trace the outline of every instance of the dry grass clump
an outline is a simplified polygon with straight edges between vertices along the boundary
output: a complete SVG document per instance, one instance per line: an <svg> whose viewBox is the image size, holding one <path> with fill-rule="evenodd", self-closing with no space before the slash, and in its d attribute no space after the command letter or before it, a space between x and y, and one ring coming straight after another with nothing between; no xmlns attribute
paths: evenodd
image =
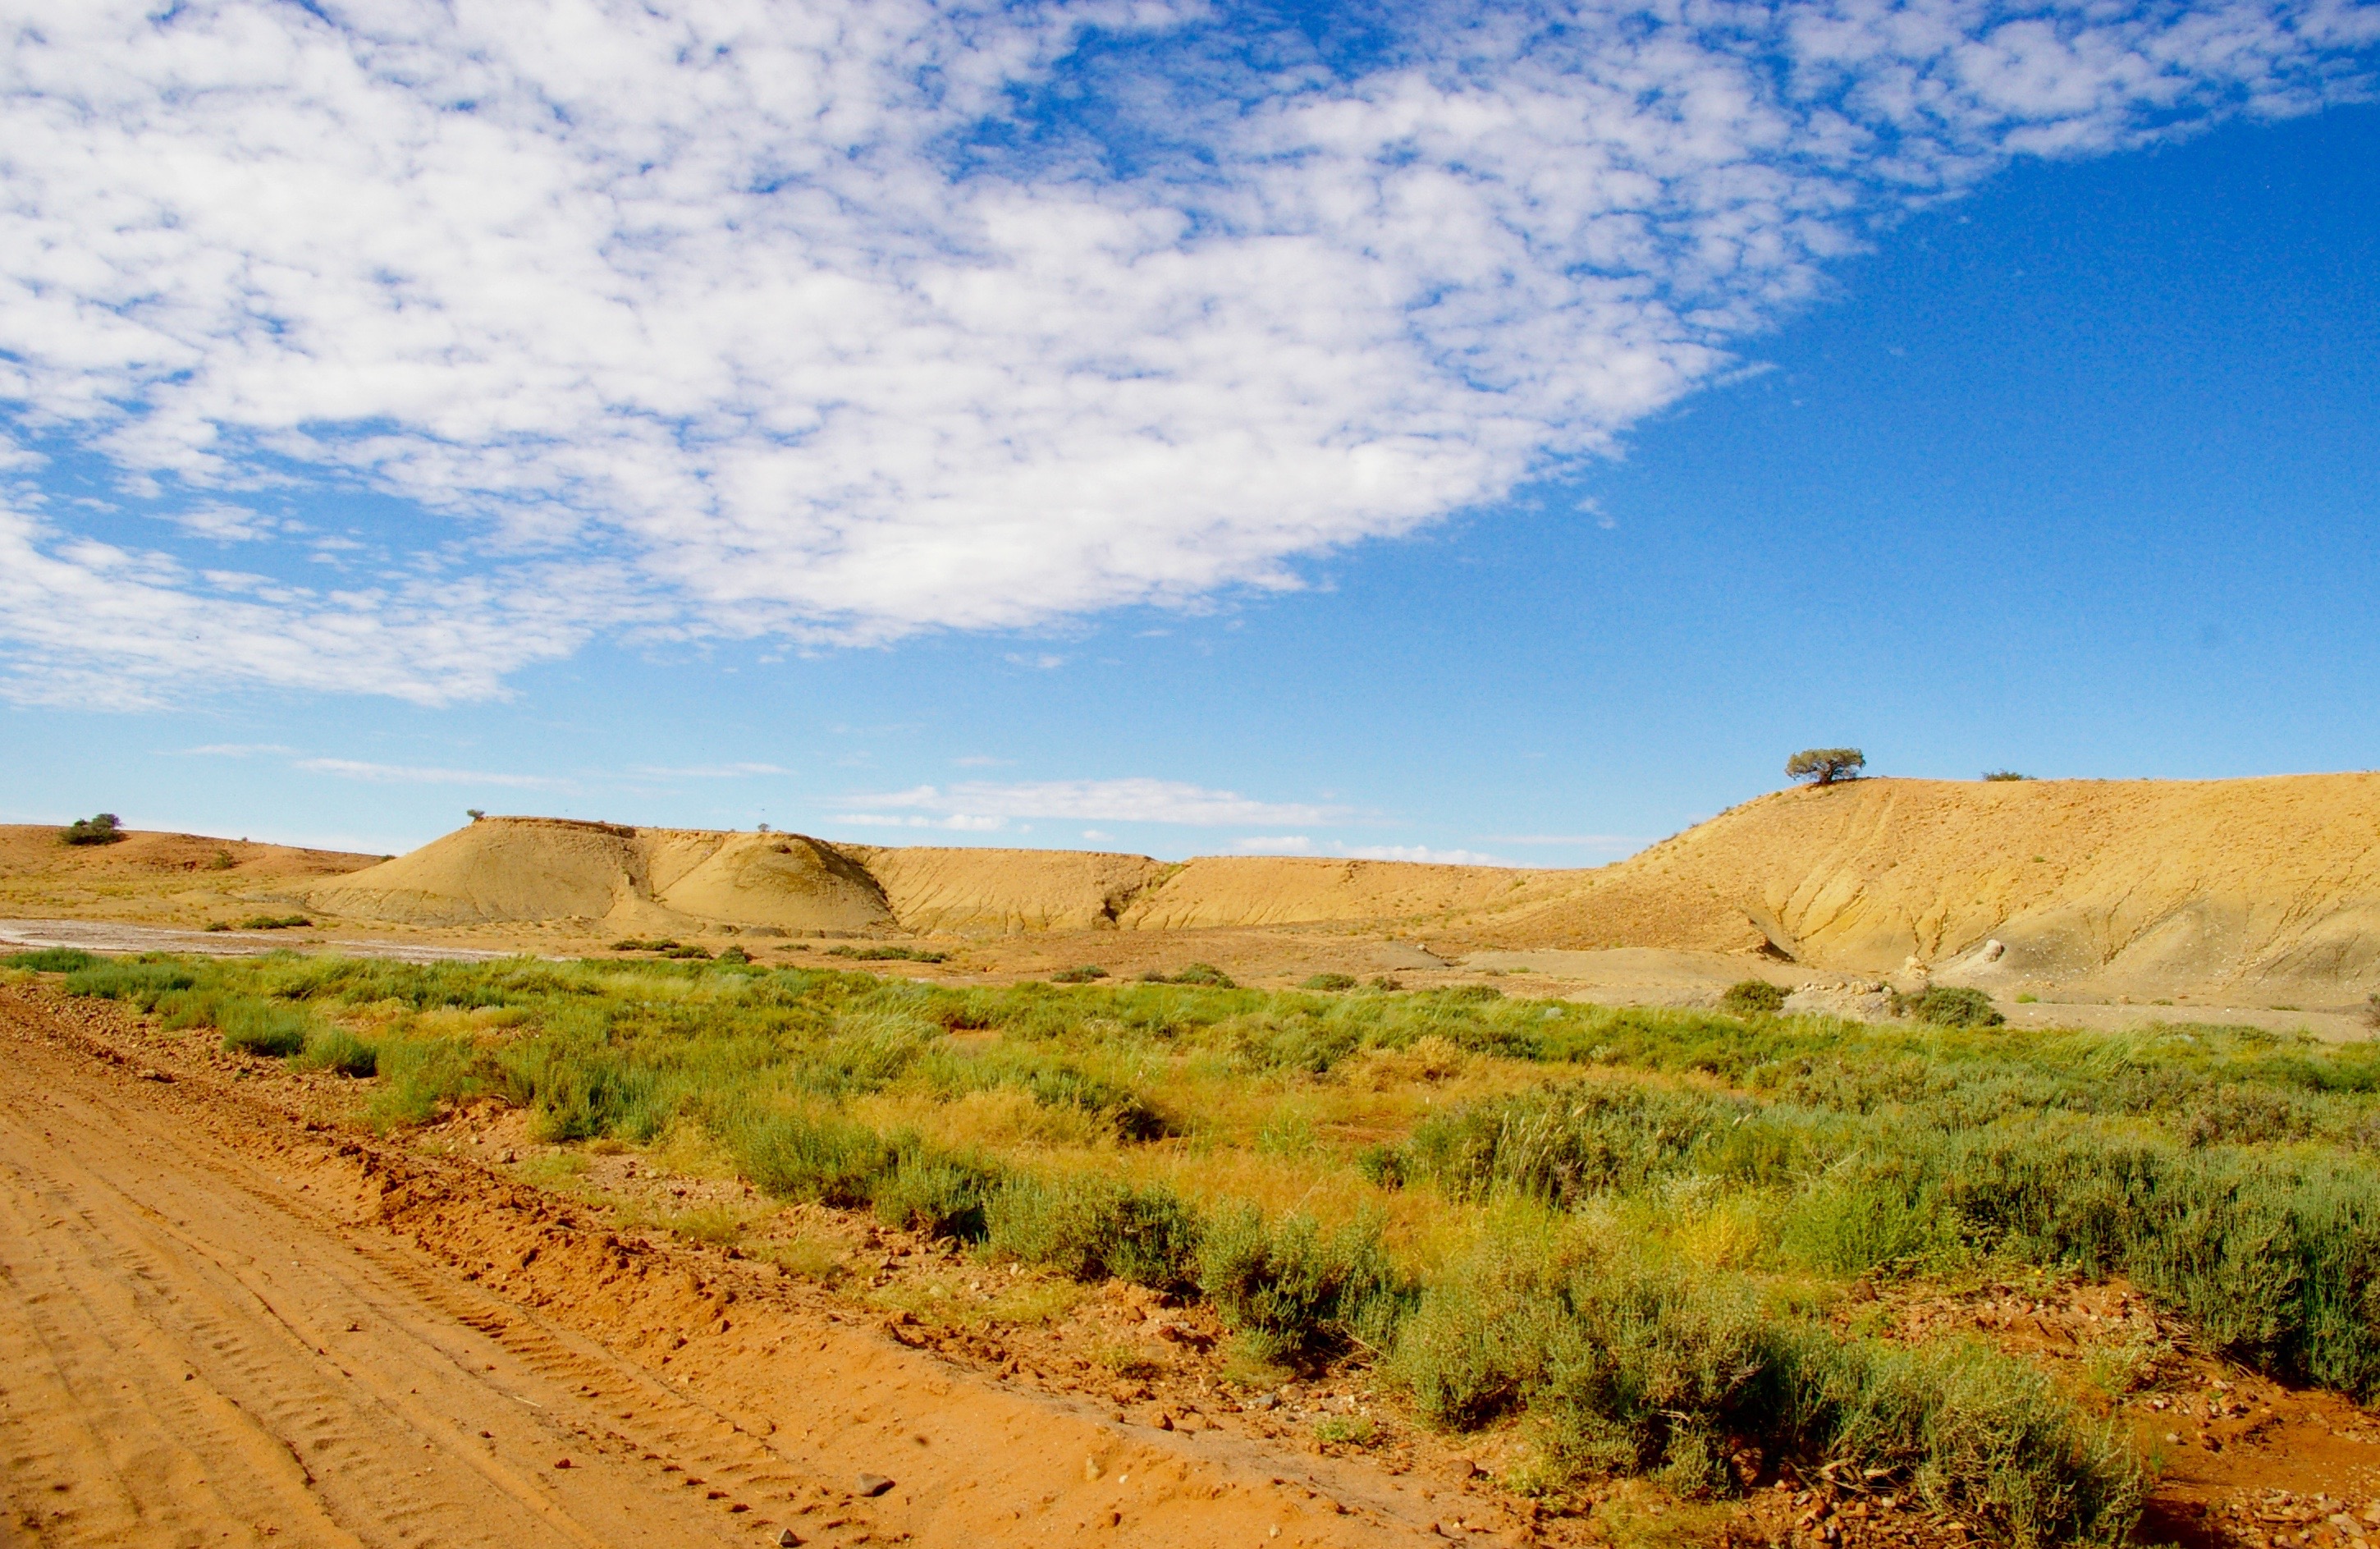
<svg viewBox="0 0 2380 1549"><path fill-rule="evenodd" d="M1340 1067L1348 1083L1371 1092L1386 1092L1415 1083L1437 1084L1460 1077L1472 1067L1472 1057L1452 1042L1438 1034L1426 1034L1402 1048L1378 1047L1364 1050Z"/></svg>

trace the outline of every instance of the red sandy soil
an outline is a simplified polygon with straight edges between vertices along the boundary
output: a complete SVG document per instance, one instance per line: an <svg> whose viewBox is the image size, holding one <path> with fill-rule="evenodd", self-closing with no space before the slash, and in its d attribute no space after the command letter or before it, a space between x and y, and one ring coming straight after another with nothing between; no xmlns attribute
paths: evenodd
<svg viewBox="0 0 2380 1549"><path fill-rule="evenodd" d="M780 1213L841 1245L832 1286L760 1256L632 1227L590 1201L529 1187L505 1166L528 1143L517 1115L482 1104L402 1141L339 1126L340 1086L159 1032L115 1006L0 989L0 1445L7 1507L0 1542L547 1544L812 1543L1248 1545L1495 1543L1961 1543L1969 1531L1856 1481L1760 1473L1742 1500L1689 1506L1624 1482L1583 1491L1556 1514L1498 1485L1519 1438L1500 1433L1457 1443L1414 1427L1359 1364L1259 1393L1232 1381L1210 1318L1121 1287L1086 1291L1062 1319L1023 1326L937 1313L936 1288L1005 1272L837 1212ZM2358 1542L2380 1522L2380 1440L2369 1417L2330 1394L2293 1392L2203 1358L2122 1287L2044 1284L1881 1301L1871 1314L1912 1336L1962 1329L2065 1363L2119 1320L2158 1348L2153 1381L2122 1409L2164 1466L2143 1541L2315 1549ZM732 1182L656 1175L651 1156L597 1156L604 1194L765 1206ZM1356 1417L1375 1422L1366 1441L1324 1440Z"/></svg>

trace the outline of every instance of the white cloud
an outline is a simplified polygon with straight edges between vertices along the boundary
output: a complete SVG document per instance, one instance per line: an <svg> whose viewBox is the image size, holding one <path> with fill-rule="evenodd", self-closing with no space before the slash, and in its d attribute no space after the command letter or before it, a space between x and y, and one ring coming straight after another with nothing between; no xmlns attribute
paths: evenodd
<svg viewBox="0 0 2380 1549"><path fill-rule="evenodd" d="M1425 846L1337 846L1337 852L1345 858L1452 865L1509 867L1514 863L1497 856L1458 848L1439 848Z"/></svg>
<svg viewBox="0 0 2380 1549"><path fill-rule="evenodd" d="M202 503L169 511L166 517L176 525L195 535L224 543L261 541L283 528L281 522L247 508L211 503Z"/></svg>
<svg viewBox="0 0 2380 1549"><path fill-rule="evenodd" d="M1309 836L1301 835L1267 836L1259 835L1244 837L1233 841L1231 848L1234 853L1259 855L1305 855L1313 849L1313 842Z"/></svg>
<svg viewBox="0 0 2380 1549"><path fill-rule="evenodd" d="M1268 802L1181 782L1140 778L1023 783L1005 785L968 782L944 787L925 785L904 792L850 797L847 803L874 815L850 815L846 821L923 826L969 824L996 827L1018 818L1048 818L1083 822L1118 822L1203 826L1234 826L1250 823L1325 823L1347 816L1342 809L1299 803Z"/></svg>
<svg viewBox="0 0 2380 1549"><path fill-rule="evenodd" d="M532 662L564 656L586 636L565 599L531 585L508 588L480 578L327 591L273 584L262 578L194 575L167 554L134 551L72 536L0 504L0 629L18 649L13 672L0 665L0 695L24 702L62 702L132 708L158 703L164 686L202 669L219 678L258 680L320 690L376 693L429 704L499 693L505 673Z"/></svg>
<svg viewBox="0 0 2380 1549"><path fill-rule="evenodd" d="M17 439L113 458L129 493L164 492L189 527L303 565L306 540L220 515L224 491L370 484L428 513L388 540L423 579L340 593L259 585L235 602L176 563L0 513L0 631L20 665L6 692L155 699L164 682L247 680L437 701L500 693L504 676L605 631L880 640L926 628L1016 628L1118 604L1187 604L1223 587L1293 587L1297 557L1413 529L1581 454L1730 367L1731 344L1802 299L1877 218L1968 186L2016 155L2084 155L2154 140L2232 114L2293 114L2366 91L2380 8L2337 0L2012 8L1961 0L1407 9L1374 62L1301 56L1296 36L1233 37L1231 9L1140 0L938 8L922 1L323 0L0 2L0 394ZM1144 45L1073 52L1086 27Z"/></svg>
<svg viewBox="0 0 2380 1549"><path fill-rule="evenodd" d="M485 786L510 788L549 789L564 787L568 782L540 776L406 765L395 765L336 758L310 758L296 761L291 766L300 771L374 783Z"/></svg>

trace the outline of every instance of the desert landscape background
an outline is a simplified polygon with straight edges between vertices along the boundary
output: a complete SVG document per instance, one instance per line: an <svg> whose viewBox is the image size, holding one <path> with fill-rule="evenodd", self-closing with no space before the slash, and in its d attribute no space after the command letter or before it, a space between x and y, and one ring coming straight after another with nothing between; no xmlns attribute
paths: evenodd
<svg viewBox="0 0 2380 1549"><path fill-rule="evenodd" d="M201 930L295 909L344 939L486 951L601 952L619 939L738 940L748 951L783 955L841 941L912 944L945 953L942 972L1014 978L1093 963L1122 974L1208 960L1248 982L1293 983L1316 972L1403 973L1421 982L1488 972L1537 974L1552 993L1672 1005L1707 1004L1740 977L1764 977L1838 1009L1920 980L1983 988L2021 1021L2058 1015L2100 1026L2137 1020L2162 1001L2347 1037L2380 981L2380 774L2339 774L2225 781L1936 781L1876 778L1781 790L1745 803L1611 866L1564 871L1288 857L1207 856L1181 862L1087 851L856 845L783 833L678 830L528 816L489 816L401 857L379 858L145 832L106 848L64 849L49 828L0 829L0 911Z"/></svg>

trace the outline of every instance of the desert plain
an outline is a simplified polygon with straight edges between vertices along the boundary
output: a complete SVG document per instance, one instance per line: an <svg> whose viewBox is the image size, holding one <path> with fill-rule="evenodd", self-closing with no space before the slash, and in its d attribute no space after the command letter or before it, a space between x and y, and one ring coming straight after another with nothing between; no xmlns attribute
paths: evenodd
<svg viewBox="0 0 2380 1549"><path fill-rule="evenodd" d="M72 1543L1519 1543L2351 1545L2380 1528L2380 774L2203 782L1857 780L1762 796L1611 866L1582 871L863 845L809 836L491 815L396 858L149 831L69 847L54 828L0 828L0 1417L10 1542Z"/></svg>

